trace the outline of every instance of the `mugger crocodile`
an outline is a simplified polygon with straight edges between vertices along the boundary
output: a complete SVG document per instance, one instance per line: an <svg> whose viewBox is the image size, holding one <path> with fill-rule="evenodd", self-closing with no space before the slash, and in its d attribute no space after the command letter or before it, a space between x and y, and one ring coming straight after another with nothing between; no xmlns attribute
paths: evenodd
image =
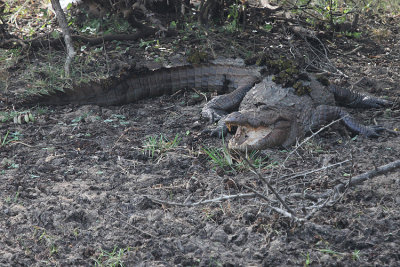
<svg viewBox="0 0 400 267"><path fill-rule="evenodd" d="M209 63L197 65L189 65L153 70L145 70L133 72L119 78L112 78L96 83L82 84L66 90L53 92L48 95L38 95L29 100L28 104L62 105L71 104L93 104L102 106L126 104L147 98L173 93L184 88L191 88L213 90L227 88L229 93L215 97L202 108L202 116L213 122L219 121L217 129L212 132L217 135L225 134L227 129L237 126L236 133L229 142L229 149L248 150L262 149L278 146L288 146L294 143L296 139L303 138L307 132L312 131L336 119L342 119L343 124L353 131L369 137L376 137L383 128L378 126L367 126L360 123L344 110L334 104L358 108L378 108L388 105L389 101L355 92L349 89L332 86L325 86L312 74L302 74L301 83L303 88L307 88L307 93L300 96L294 88L281 86L273 81L273 76L262 77L260 67L243 66L232 60L227 60L214 63Z"/></svg>
<svg viewBox="0 0 400 267"><path fill-rule="evenodd" d="M367 126L360 123L342 108L335 105L337 103L344 106L356 108L378 108L390 105L389 101L360 93L344 88L333 86L323 86L314 75L308 74L301 83L307 87L308 93L299 97L294 88L290 87L285 88L273 81L273 76L267 76L259 83L255 84L243 98L238 112L232 112L223 118L223 124L219 123L218 131L224 131L225 125L228 129L233 126L237 126L236 134L230 139L228 144L229 148L242 151L261 149L278 146L288 147L303 137L309 132L317 130L335 120L341 119L342 123L352 131L370 137L377 137L384 128L380 126ZM220 114L219 106L209 102L202 111L213 114L215 109ZM221 100L215 102L222 101L226 96L221 96Z"/></svg>

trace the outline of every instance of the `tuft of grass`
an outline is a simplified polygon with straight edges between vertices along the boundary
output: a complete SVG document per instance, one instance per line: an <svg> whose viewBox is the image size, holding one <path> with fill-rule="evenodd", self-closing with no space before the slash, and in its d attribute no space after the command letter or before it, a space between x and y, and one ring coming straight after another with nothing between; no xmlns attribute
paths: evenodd
<svg viewBox="0 0 400 267"><path fill-rule="evenodd" d="M144 152L150 156L152 158L156 157L154 156L159 156L163 154L168 151L172 150L178 146L181 140L179 134L176 134L173 140L170 140L161 134L160 136L151 136L147 138L148 139L144 141L143 148Z"/></svg>
<svg viewBox="0 0 400 267"><path fill-rule="evenodd" d="M101 249L100 255L95 260L95 266L98 267L105 267L103 266L112 267L123 267L124 263L122 259L125 254L125 253L130 251L130 247L123 249L122 248L118 249L116 245L113 250L111 252L107 252L107 251Z"/></svg>
<svg viewBox="0 0 400 267"><path fill-rule="evenodd" d="M57 245L56 244L56 237L51 235L46 232L46 229L42 228L38 226L33 226L34 231L33 234L33 238L35 242L44 244L47 248L49 258L52 258L54 255L59 253L59 249Z"/></svg>
<svg viewBox="0 0 400 267"><path fill-rule="evenodd" d="M213 166L213 169L220 168L228 173L233 173L237 172L250 170L250 168L246 162L241 159L239 155L231 151L225 146L219 148L212 147L208 148L206 147L202 149L208 156ZM276 162L272 163L267 162L269 157L261 154L260 151L253 151L248 154L246 153L245 157L251 162L255 168L260 169L266 169L274 167L276 164Z"/></svg>
<svg viewBox="0 0 400 267"><path fill-rule="evenodd" d="M41 107L37 106L37 107L31 109L18 111L0 111L0 123L4 123L9 121L13 121L15 123L13 124L33 123L36 121L37 117L45 114L50 112L50 110L46 107Z"/></svg>
<svg viewBox="0 0 400 267"><path fill-rule="evenodd" d="M352 257L353 261L358 261L360 258L360 250L356 250L358 249L354 250L353 254L352 252Z"/></svg>
<svg viewBox="0 0 400 267"><path fill-rule="evenodd" d="M339 256L339 257L343 255L343 253L332 250L328 248L329 249L318 249L319 252L320 250L320 252L334 256Z"/></svg>
<svg viewBox="0 0 400 267"><path fill-rule="evenodd" d="M44 55L42 59L43 63L27 65L25 70L20 75L21 79L26 83L24 96L30 96L38 94L48 94L54 91L61 91L67 88L73 88L71 78L76 84L87 83L90 81L95 81L107 78L109 74L106 74L106 67L96 58L100 55L94 50L81 52L86 56L77 56L75 57L70 79L66 78L64 74L64 54L57 51L52 51ZM97 72L93 74L92 70L97 70Z"/></svg>
<svg viewBox="0 0 400 267"><path fill-rule="evenodd" d="M203 148L203 151L207 154L211 161L214 166L214 169L218 167L228 172L235 172L234 162L232 157L229 151L226 147L219 148L215 148L211 147L213 148Z"/></svg>
<svg viewBox="0 0 400 267"><path fill-rule="evenodd" d="M310 266L311 263L310 254L308 253L307 252L305 261L304 266L308 267L309 266Z"/></svg>
<svg viewBox="0 0 400 267"><path fill-rule="evenodd" d="M13 133L10 133L8 130L4 136L3 138L1 134L0 137L0 147L2 147L14 141L18 141L20 139L21 135L22 134L17 131Z"/></svg>
<svg viewBox="0 0 400 267"><path fill-rule="evenodd" d="M277 165L277 162L270 163L268 162L269 156L267 155L263 155L258 151L253 151L249 153L251 154L246 154L246 158L251 162L256 169L267 169ZM241 170L250 170L250 169L247 163L241 160L241 161L237 163L237 168Z"/></svg>
<svg viewBox="0 0 400 267"><path fill-rule="evenodd" d="M7 196L5 200L6 203L12 203L10 202L17 203L19 197L20 191L18 190L15 194L13 198L10 197L12 196Z"/></svg>
<svg viewBox="0 0 400 267"><path fill-rule="evenodd" d="M16 116L18 116L18 112L16 111L1 111L0 114L0 122L4 123L5 122L12 120Z"/></svg>

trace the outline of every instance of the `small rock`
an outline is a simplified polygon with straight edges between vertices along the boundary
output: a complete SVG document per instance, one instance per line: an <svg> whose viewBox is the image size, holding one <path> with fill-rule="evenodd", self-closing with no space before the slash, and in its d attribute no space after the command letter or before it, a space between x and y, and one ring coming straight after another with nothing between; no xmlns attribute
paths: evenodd
<svg viewBox="0 0 400 267"><path fill-rule="evenodd" d="M217 229L214 233L211 238L212 241L219 242L223 244L227 243L228 239L228 235L222 230L221 229Z"/></svg>

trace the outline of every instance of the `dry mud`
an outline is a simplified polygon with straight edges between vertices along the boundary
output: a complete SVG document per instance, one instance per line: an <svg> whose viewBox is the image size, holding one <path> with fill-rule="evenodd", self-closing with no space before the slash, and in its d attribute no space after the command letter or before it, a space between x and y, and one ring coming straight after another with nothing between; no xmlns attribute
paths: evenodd
<svg viewBox="0 0 400 267"><path fill-rule="evenodd" d="M372 179L347 191L337 203L321 208L307 223L298 223L272 210L270 206L283 208L276 199L247 167L232 173L214 166L203 148L222 147L222 140L213 138L203 132L209 125L200 118L200 111L205 102L190 89L171 96L165 96L116 107L78 106L51 107L37 115L35 123L15 124L10 121L0 124L0 132L13 134L14 141L0 148L0 266L93 266L96 262L106 265L118 260L126 266L335 266L339 265L372 266L395 266L400 264L400 183L398 170ZM293 209L310 213L307 208L317 203L302 197L303 193L318 195L355 176L400 158L400 137L386 132L377 139L354 138L339 127L331 127L302 146L287 159L288 151L273 149L262 152L265 165L259 172L267 178ZM399 93L399 43L377 44L368 40L348 41L338 41L339 52L332 52L332 61L349 76L349 84L357 84L356 89L395 100ZM357 110L349 111L365 124L378 123L392 130L399 127L399 108L395 106L388 110ZM153 154L144 148L147 139L161 136L172 140L178 135L177 146ZM248 193L243 184L263 193L270 201L257 197L243 197L194 205L190 204L220 197ZM342 51L350 52L356 42L362 43L363 49L345 56ZM166 202L161 205L155 199ZM392 33L399 38L399 32Z"/></svg>

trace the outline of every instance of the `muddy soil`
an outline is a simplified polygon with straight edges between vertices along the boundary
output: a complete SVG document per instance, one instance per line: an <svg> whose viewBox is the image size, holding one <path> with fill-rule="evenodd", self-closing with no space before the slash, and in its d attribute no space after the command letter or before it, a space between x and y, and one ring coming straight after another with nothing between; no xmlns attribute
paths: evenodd
<svg viewBox="0 0 400 267"><path fill-rule="evenodd" d="M322 207L306 223L299 223L275 211L271 207L285 209L244 163L234 170L215 166L204 149L221 148L226 141L211 137L203 131L210 126L199 115L205 100L189 89L172 96L164 96L121 106L102 107L89 105L83 106L44 107L35 110L35 122L18 124L8 121L0 124L0 134L9 133L13 140L0 148L0 248L0 266L9 266L112 266L113 262L126 266L333 266L341 265L372 266L395 266L400 264L400 170L378 176L347 190L335 204ZM285 199L291 208L297 210L300 217L310 213L310 207L320 205L321 199L308 200L303 194L315 195L322 194L357 175L400 158L400 136L386 132L375 140L352 135L341 127L331 127L298 148L289 156L289 150L272 149L261 152L264 165L259 170ZM355 89L396 100L399 94L400 72L400 36L397 19L386 25L391 29L391 39L377 40L371 36L357 39L338 37L330 49L330 60L349 77L346 81L333 76L337 83L354 85ZM383 110L348 110L365 124L380 124L392 130L400 127L400 111L397 105ZM266 47L277 47L288 52L291 46L281 31L259 34L256 41ZM252 193L243 184L268 196L269 201L259 197L240 195ZM250 31L236 36L238 41L254 36ZM144 51L136 44L125 43L139 53ZM8 96L21 88L16 85L7 92ZM153 150L149 145L154 140L159 141ZM162 44L172 44L173 39L165 39ZM2 106L3 110L12 108L11 103ZM242 162L236 156L233 162ZM362 48L352 52L358 45Z"/></svg>

